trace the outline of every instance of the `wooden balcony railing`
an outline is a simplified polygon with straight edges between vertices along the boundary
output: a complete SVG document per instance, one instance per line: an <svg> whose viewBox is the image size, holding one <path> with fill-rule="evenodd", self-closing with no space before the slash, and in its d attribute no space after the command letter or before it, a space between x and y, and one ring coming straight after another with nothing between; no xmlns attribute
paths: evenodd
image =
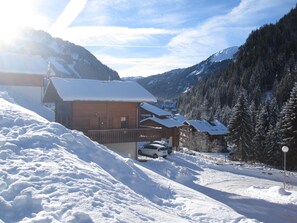
<svg viewBox="0 0 297 223"><path fill-rule="evenodd" d="M135 128L137 129L121 129L99 130L88 130L86 134L93 140L98 142L102 144L116 143L133 142L149 141L160 140L163 136L163 130L161 129L139 128Z"/></svg>

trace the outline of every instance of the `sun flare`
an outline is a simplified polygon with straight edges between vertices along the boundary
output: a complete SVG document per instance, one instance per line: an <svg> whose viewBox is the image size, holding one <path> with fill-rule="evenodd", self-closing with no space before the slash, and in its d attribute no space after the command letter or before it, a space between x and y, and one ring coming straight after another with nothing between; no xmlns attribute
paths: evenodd
<svg viewBox="0 0 297 223"><path fill-rule="evenodd" d="M0 0L0 43L6 43L13 42L20 34L21 29L25 27L41 28L42 24L44 20L42 16L38 15L34 7L34 1L28 1L6 0Z"/></svg>

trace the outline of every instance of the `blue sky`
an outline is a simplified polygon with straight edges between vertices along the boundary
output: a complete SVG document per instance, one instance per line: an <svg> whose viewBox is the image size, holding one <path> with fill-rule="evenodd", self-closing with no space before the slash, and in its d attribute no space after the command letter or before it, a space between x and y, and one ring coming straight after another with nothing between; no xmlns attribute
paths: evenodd
<svg viewBox="0 0 297 223"><path fill-rule="evenodd" d="M0 20L5 21L11 20L11 26L24 25L49 32L52 36L61 38L83 46L93 53L100 61L118 72L121 77L128 76L146 76L161 73L177 68L188 67L198 63L216 52L229 47L243 44L251 31L267 23L275 23L296 5L296 0L148 0L144 1L138 0L28 0L0 0ZM19 5L18 10L14 5Z"/></svg>

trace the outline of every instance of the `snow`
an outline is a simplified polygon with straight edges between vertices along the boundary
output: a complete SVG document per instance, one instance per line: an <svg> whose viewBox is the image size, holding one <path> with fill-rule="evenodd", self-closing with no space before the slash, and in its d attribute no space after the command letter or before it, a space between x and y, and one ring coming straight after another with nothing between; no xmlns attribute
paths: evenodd
<svg viewBox="0 0 297 223"><path fill-rule="evenodd" d="M67 129L58 123L50 122L33 112L13 103L13 99L6 93L0 93L0 222L65 222L69 223L110 222L196 222L214 223L221 222L241 223L264 222L296 222L297 212L297 175L293 172L287 172L289 177L289 188L283 189L283 172L258 164L247 164L225 160L225 156L221 154L210 154L187 151L174 153L165 159L149 159L145 162L136 161L120 155L97 143L92 141L80 132Z"/></svg>
<svg viewBox="0 0 297 223"><path fill-rule="evenodd" d="M141 108L154 114L154 115L161 116L169 116L173 115L169 112L159 108L155 106L148 103L144 103L146 102L140 104L140 106Z"/></svg>
<svg viewBox="0 0 297 223"><path fill-rule="evenodd" d="M51 66L55 67L55 70L56 68L59 72L63 73L68 74L68 72L65 68L64 65L59 62L60 61L53 57L49 58L48 59Z"/></svg>
<svg viewBox="0 0 297 223"><path fill-rule="evenodd" d="M231 47L223 50L213 55L211 59L211 62L219 62L229 59L233 59L234 56L237 52L238 51L238 47L236 46L232 47Z"/></svg>
<svg viewBox="0 0 297 223"><path fill-rule="evenodd" d="M152 121L160 124L168 128L179 127L183 126L183 124L182 123L170 118L162 119L155 117L151 117L147 118L141 121L140 124L145 123L147 121Z"/></svg>
<svg viewBox="0 0 297 223"><path fill-rule="evenodd" d="M202 73L205 69L205 64L203 63L202 62L201 67L200 65L198 69L193 71L186 76L188 77L193 76L197 76Z"/></svg>
<svg viewBox="0 0 297 223"><path fill-rule="evenodd" d="M218 202L221 202L236 212L244 216L249 219L241 219L241 222L296 222L297 212L297 173L290 172L289 183L290 189L283 190L283 172L268 167L255 164L251 165L243 163L233 162L225 160L225 154L210 154L193 152L189 153L183 153L175 152L172 156L168 156L166 160L152 160L142 163L143 166L152 170L167 178L200 192Z"/></svg>
<svg viewBox="0 0 297 223"><path fill-rule="evenodd" d="M180 114L175 114L173 118L178 121L182 123L187 120L186 117Z"/></svg>
<svg viewBox="0 0 297 223"><path fill-rule="evenodd" d="M24 87L20 86L1 86L0 84L0 98L5 98L8 100L37 113L43 117L50 121L54 121L55 120L55 116L54 111L46 107L42 104L43 89L39 87L35 87L27 86Z"/></svg>
<svg viewBox="0 0 297 223"><path fill-rule="evenodd" d="M78 79L51 77L51 83L47 89L45 95L45 102L55 102L56 99L50 98L51 92L55 90L63 101L105 101L128 102L156 102L156 98L141 86L137 83L132 81L105 81L85 79Z"/></svg>
<svg viewBox="0 0 297 223"><path fill-rule="evenodd" d="M45 75L47 74L48 66L45 60L41 57L37 55L14 54L12 54L14 53L0 53L0 72L8 73L29 74L41 75Z"/></svg>
<svg viewBox="0 0 297 223"><path fill-rule="evenodd" d="M185 122L192 126L198 131L202 132L206 132L211 135L226 135L228 132L228 128L222 124L222 123L217 120L215 120L211 122L204 120L189 120Z"/></svg>

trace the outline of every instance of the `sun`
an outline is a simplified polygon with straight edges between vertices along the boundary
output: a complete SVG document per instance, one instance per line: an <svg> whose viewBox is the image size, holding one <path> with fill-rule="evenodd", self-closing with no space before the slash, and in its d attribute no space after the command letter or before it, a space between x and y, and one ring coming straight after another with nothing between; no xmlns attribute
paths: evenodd
<svg viewBox="0 0 297 223"><path fill-rule="evenodd" d="M20 34L21 29L26 27L30 27L39 29L44 21L44 18L37 13L36 9L36 5L34 5L35 0L28 0L24 1L16 0L0 0L0 43L9 43L14 41Z"/></svg>

